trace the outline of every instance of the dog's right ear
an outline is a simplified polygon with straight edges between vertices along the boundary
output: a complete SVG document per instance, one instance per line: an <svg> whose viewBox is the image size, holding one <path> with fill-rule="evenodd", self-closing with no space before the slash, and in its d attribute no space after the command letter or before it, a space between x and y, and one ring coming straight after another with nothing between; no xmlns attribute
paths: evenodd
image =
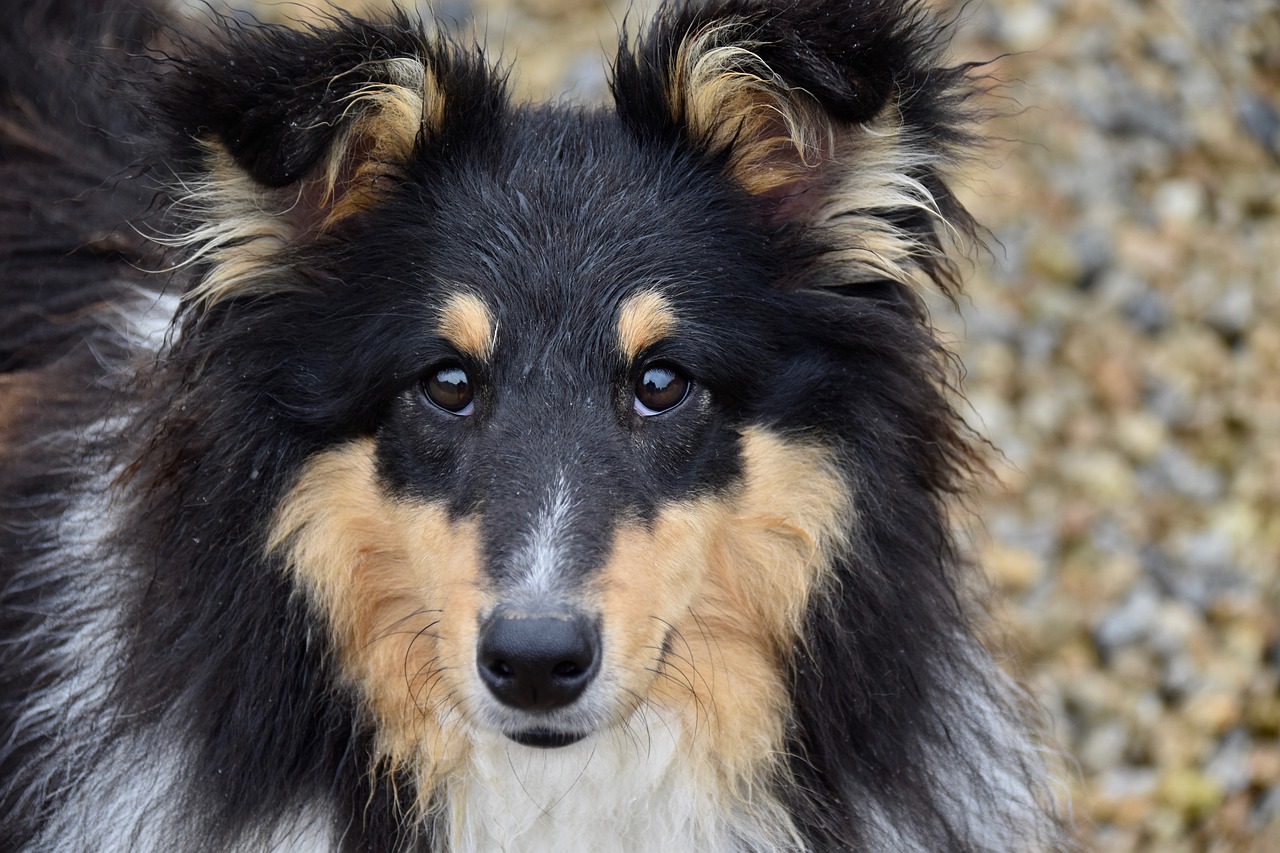
<svg viewBox="0 0 1280 853"><path fill-rule="evenodd" d="M289 287L281 266L289 253L339 229L343 223L376 203L385 191L405 176L405 166L431 149L445 150L495 119L507 104L503 81L488 70L479 51L466 51L440 37L425 36L421 26L402 15L377 23L336 16L327 27L312 29L229 24L215 49L197 49L168 73L158 104L175 135L180 185L176 210L185 220L177 237L161 239L188 252L187 260L200 264L204 273L186 297L203 307L235 297L260 295Z"/></svg>
<svg viewBox="0 0 1280 853"><path fill-rule="evenodd" d="M971 110L965 102L972 89L965 67L948 67L939 62L946 28L929 13L921 0L674 0L662 10L647 34L633 44L624 38L614 70L613 93L620 116L641 139L691 149L756 199L763 220L774 227L821 228L832 248L827 269L805 280L842 284L889 280L910 285L919 273L946 284L951 272L941 245L945 232L968 230L971 220L946 187L943 172L970 137Z"/></svg>

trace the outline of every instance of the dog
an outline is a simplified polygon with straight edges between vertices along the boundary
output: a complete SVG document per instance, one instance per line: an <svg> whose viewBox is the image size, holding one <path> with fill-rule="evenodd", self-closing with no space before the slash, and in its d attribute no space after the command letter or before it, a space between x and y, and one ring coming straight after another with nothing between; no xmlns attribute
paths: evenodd
<svg viewBox="0 0 1280 853"><path fill-rule="evenodd" d="M1028 706L977 640L977 610L948 516L981 457L955 406L950 358L929 324L918 287L957 288L954 239L977 231L946 179L975 140L980 68L945 62L949 24L913 0L714 0L667 3L641 33L621 35L608 106L516 104L483 51L401 12L295 28L219 18L185 25L138 1L9 3L0 69L0 818L6 850L754 851L1050 849L1066 844Z"/></svg>

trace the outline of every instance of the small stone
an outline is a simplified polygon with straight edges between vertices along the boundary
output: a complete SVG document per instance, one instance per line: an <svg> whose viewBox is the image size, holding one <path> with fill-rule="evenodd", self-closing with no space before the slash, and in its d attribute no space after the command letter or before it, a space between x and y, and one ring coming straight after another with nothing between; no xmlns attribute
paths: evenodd
<svg viewBox="0 0 1280 853"><path fill-rule="evenodd" d="M1131 736L1129 728L1123 721L1115 720L1091 729L1075 751L1076 755L1086 772L1099 773L1114 767L1123 760L1125 751Z"/></svg>
<svg viewBox="0 0 1280 853"><path fill-rule="evenodd" d="M1206 193L1199 183L1186 179L1174 179L1163 182L1155 193L1152 204L1157 216L1164 224L1188 225L1200 218L1206 206Z"/></svg>
<svg viewBox="0 0 1280 853"><path fill-rule="evenodd" d="M1118 445L1132 458L1138 462L1148 462L1167 444L1168 436L1166 427L1160 419L1145 411L1126 412L1116 421L1115 436Z"/></svg>
<svg viewBox="0 0 1280 853"><path fill-rule="evenodd" d="M1177 769L1163 775L1159 781L1157 796L1158 801L1173 808L1190 820L1198 820L1212 813L1224 799L1223 787L1214 779L1198 771L1191 769Z"/></svg>
<svg viewBox="0 0 1280 853"><path fill-rule="evenodd" d="M1245 716L1249 728L1259 736L1275 738L1280 737L1280 696L1273 694L1264 694L1251 697L1246 703Z"/></svg>
<svg viewBox="0 0 1280 853"><path fill-rule="evenodd" d="M1056 234L1042 234L1031 244L1029 259L1031 271L1041 274L1055 281L1075 284L1081 278L1082 270L1078 256L1071 244Z"/></svg>
<svg viewBox="0 0 1280 853"><path fill-rule="evenodd" d="M1053 34L1055 23L1053 12L1045 6L1038 4L1022 4L1009 10L1000 17L998 25L999 38L1012 51L1033 51L1043 48Z"/></svg>
<svg viewBox="0 0 1280 853"><path fill-rule="evenodd" d="M1151 486L1155 491L1170 490L1186 497L1205 502L1215 500L1222 494L1224 487L1223 477L1212 468L1197 461L1178 446L1168 446L1160 452L1146 473L1155 479Z"/></svg>
<svg viewBox="0 0 1280 853"><path fill-rule="evenodd" d="M1151 763L1165 773L1175 768L1199 767L1212 753L1217 740L1207 735L1181 712L1166 712L1147 730L1143 732Z"/></svg>
<svg viewBox="0 0 1280 853"><path fill-rule="evenodd" d="M1214 733L1222 733L1239 724L1244 714L1240 698L1234 693L1221 689L1210 690L1204 691L1192 697L1185 703L1183 711L1186 720L1199 730Z"/></svg>
<svg viewBox="0 0 1280 853"><path fill-rule="evenodd" d="M1248 758L1248 765L1249 775L1256 784L1268 786L1280 783L1280 744L1267 743L1265 744L1254 744Z"/></svg>
<svg viewBox="0 0 1280 853"><path fill-rule="evenodd" d="M1094 383L1101 401L1108 407L1131 408L1137 405L1141 397L1141 379L1135 363L1120 359L1108 359L1097 366L1094 373Z"/></svg>
<svg viewBox="0 0 1280 853"><path fill-rule="evenodd" d="M1087 725L1094 725L1103 720L1113 719L1118 702L1119 685L1098 670L1092 655L1082 655L1081 660L1090 664L1091 668L1078 672L1077 676L1062 685L1064 699L1075 717Z"/></svg>
<svg viewBox="0 0 1280 853"><path fill-rule="evenodd" d="M1147 823L1146 832L1153 847L1162 850L1177 850L1176 845L1177 841L1186 836L1187 818L1181 809L1166 806L1153 809L1152 814ZM1180 849L1177 853L1184 853Z"/></svg>
<svg viewBox="0 0 1280 853"><path fill-rule="evenodd" d="M1170 426L1181 426L1190 420L1194 395L1191 391L1180 384L1169 381L1159 377L1148 377L1148 392L1145 402L1147 409L1154 415Z"/></svg>
<svg viewBox="0 0 1280 853"><path fill-rule="evenodd" d="M1189 655L1182 653L1170 656L1166 663L1162 674L1161 689L1172 699L1178 701L1183 697L1194 692L1200 688L1204 680L1200 670L1192 661Z"/></svg>
<svg viewBox="0 0 1280 853"><path fill-rule="evenodd" d="M1145 729L1151 728L1157 723L1164 711L1164 704L1160 698L1154 691L1148 690L1141 695L1134 703L1131 713L1131 717L1134 724Z"/></svg>
<svg viewBox="0 0 1280 853"><path fill-rule="evenodd" d="M1128 766L1120 766L1101 773L1093 781L1093 789L1098 802L1095 807L1120 827L1138 826L1146 820L1152 809L1154 796L1158 786L1158 777L1153 769Z"/></svg>
<svg viewBox="0 0 1280 853"><path fill-rule="evenodd" d="M1092 848L1100 853L1119 853L1139 849L1140 832L1132 828L1101 824L1094 828Z"/></svg>
<svg viewBox="0 0 1280 853"><path fill-rule="evenodd" d="M1273 826L1276 822L1280 822L1280 785L1274 785L1260 797L1251 822L1255 830ZM1280 838L1280 832L1274 832L1273 837Z"/></svg>
<svg viewBox="0 0 1280 853"><path fill-rule="evenodd" d="M1280 157L1280 111L1265 98L1252 92L1238 95L1240 121L1243 125L1273 156Z"/></svg>
<svg viewBox="0 0 1280 853"><path fill-rule="evenodd" d="M1158 669L1150 651L1145 644L1131 644L1116 651L1108 663L1110 672L1125 686L1126 692L1132 691L1136 688L1143 688L1157 685Z"/></svg>
<svg viewBox="0 0 1280 853"><path fill-rule="evenodd" d="M1021 417L1030 427L1043 434L1054 434L1060 429L1069 405L1062 395L1058 395L1047 390L1034 392L1022 401L1020 408Z"/></svg>
<svg viewBox="0 0 1280 853"><path fill-rule="evenodd" d="M1203 628L1199 615L1191 610L1185 603L1178 601L1163 601L1152 622L1148 640L1149 647L1157 653L1167 657L1186 652L1191 637Z"/></svg>
<svg viewBox="0 0 1280 853"><path fill-rule="evenodd" d="M1044 565L1040 558L1030 550L1003 543L997 543L985 551L983 561L992 580L1001 588L1011 592L1022 592L1041 581L1044 575Z"/></svg>
<svg viewBox="0 0 1280 853"><path fill-rule="evenodd" d="M1030 324L1021 331L1019 341L1022 358L1027 362L1040 363L1047 361L1057 348L1061 339L1061 331L1056 323L1041 320Z"/></svg>
<svg viewBox="0 0 1280 853"><path fill-rule="evenodd" d="M1089 447L1063 454L1060 463L1061 473L1067 481L1078 485L1090 499L1104 506L1124 506L1136 496L1137 484L1133 468L1119 453L1105 447Z"/></svg>
<svg viewBox="0 0 1280 853"><path fill-rule="evenodd" d="M1234 563L1234 545L1229 537L1223 530L1207 529L1185 536L1179 549L1180 555L1193 572L1207 573L1229 570ZM1210 487L1197 484L1186 485L1189 492L1201 494L1208 498L1215 495L1219 486ZM1212 476L1201 472L1195 474L1196 477Z"/></svg>
<svg viewBox="0 0 1280 853"><path fill-rule="evenodd" d="M1072 235L1071 244L1079 271L1078 287L1092 287L1103 274L1107 272L1112 260L1113 253L1111 236L1103 228L1090 226L1083 228Z"/></svg>
<svg viewBox="0 0 1280 853"><path fill-rule="evenodd" d="M1233 794L1245 789L1250 783L1253 776L1250 765L1250 739L1247 733L1241 730L1236 730L1227 735L1220 745L1218 750L1204 768L1205 775L1216 781L1227 795Z"/></svg>
<svg viewBox="0 0 1280 853"><path fill-rule="evenodd" d="M1225 290L1211 305L1206 317L1207 322L1222 334L1230 336L1240 335L1256 318L1255 299L1252 291L1246 283L1236 283Z"/></svg>
<svg viewBox="0 0 1280 853"><path fill-rule="evenodd" d="M1159 597L1149 583L1139 583L1132 591L1124 603L1111 611L1103 618L1094 632L1095 641L1105 650L1113 651L1148 635L1154 625L1159 609Z"/></svg>
<svg viewBox="0 0 1280 853"><path fill-rule="evenodd" d="M1134 297L1126 306L1126 313L1129 319L1138 329L1151 336L1159 335L1171 324L1172 313L1165 298L1155 291L1147 291Z"/></svg>

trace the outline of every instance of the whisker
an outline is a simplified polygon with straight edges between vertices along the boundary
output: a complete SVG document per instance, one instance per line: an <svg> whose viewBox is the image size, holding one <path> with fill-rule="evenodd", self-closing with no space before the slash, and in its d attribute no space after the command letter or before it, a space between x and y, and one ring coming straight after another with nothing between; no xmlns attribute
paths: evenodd
<svg viewBox="0 0 1280 853"><path fill-rule="evenodd" d="M696 739L700 718L705 718L707 726L711 726L711 717L705 705L697 694L692 688L692 684L684 673L678 667L668 666L669 669L673 669L684 678L684 683L678 680L664 669L658 669L646 666L646 670L659 676L684 689L689 695L691 704L695 707L694 728L692 735Z"/></svg>
<svg viewBox="0 0 1280 853"><path fill-rule="evenodd" d="M375 636L362 648L366 649L374 644L394 635L409 632L396 630L402 625L410 620L427 613L444 613L443 609L422 608L414 611L396 620L386 627L386 629ZM437 622L431 624L438 624L438 619Z"/></svg>

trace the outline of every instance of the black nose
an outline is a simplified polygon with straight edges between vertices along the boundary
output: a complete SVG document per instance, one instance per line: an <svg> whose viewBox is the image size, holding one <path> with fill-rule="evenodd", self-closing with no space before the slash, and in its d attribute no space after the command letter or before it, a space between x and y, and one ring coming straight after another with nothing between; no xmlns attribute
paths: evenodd
<svg viewBox="0 0 1280 853"><path fill-rule="evenodd" d="M496 615L481 629L478 647L477 664L481 678L498 700L507 705L524 710L548 711L569 705L579 697L600 668L596 627L586 619L569 615L524 617L507 613Z"/></svg>

